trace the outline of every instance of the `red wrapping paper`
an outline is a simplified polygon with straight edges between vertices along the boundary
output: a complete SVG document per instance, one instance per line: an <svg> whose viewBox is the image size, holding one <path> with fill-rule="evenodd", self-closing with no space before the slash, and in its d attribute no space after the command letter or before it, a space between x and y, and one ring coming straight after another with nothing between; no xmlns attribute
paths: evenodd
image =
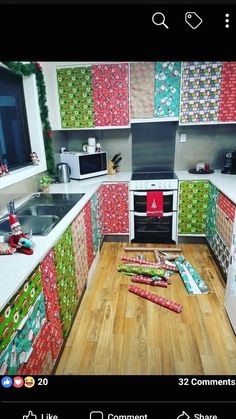
<svg viewBox="0 0 236 419"><path fill-rule="evenodd" d="M166 281L162 281L162 280L159 281L150 279L150 278L145 277L141 275L134 275L133 277L132 275L131 281L137 283L141 283L149 285L163 287L167 288L168 286Z"/></svg>
<svg viewBox="0 0 236 419"><path fill-rule="evenodd" d="M159 267L161 266L160 263L147 261L148 260L142 260L137 258L127 257L129 256L124 256L121 258L123 262L129 263L133 263L143 265L149 265L157 267Z"/></svg>
<svg viewBox="0 0 236 419"><path fill-rule="evenodd" d="M151 216L162 217L163 215L163 192L159 191L148 191L147 194L147 208L146 213L147 211L147 216Z"/></svg>
<svg viewBox="0 0 236 419"><path fill-rule="evenodd" d="M167 299L151 293L141 288L134 286L128 286L128 291L133 293L144 298L172 311L179 313L181 313L183 309L183 306L179 304Z"/></svg>

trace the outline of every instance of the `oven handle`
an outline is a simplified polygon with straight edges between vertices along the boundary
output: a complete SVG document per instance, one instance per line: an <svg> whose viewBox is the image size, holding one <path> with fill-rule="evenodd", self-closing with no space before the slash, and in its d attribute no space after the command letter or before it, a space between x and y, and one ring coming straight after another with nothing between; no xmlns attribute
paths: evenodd
<svg viewBox="0 0 236 419"><path fill-rule="evenodd" d="M136 216L143 217L148 217L147 213L139 212L131 212L131 217L132 215L132 214ZM163 213L162 217L175 216L173 215L177 213L173 212L166 212L168 213ZM151 217L153 217L152 215ZM160 216L159 218L161 218Z"/></svg>
<svg viewBox="0 0 236 419"><path fill-rule="evenodd" d="M145 192L139 192L133 191L133 195L138 196L146 196L148 192L149 191ZM167 196L168 195L174 195L175 190L173 190L169 191L163 192L163 195ZM158 189L157 191L159 191Z"/></svg>

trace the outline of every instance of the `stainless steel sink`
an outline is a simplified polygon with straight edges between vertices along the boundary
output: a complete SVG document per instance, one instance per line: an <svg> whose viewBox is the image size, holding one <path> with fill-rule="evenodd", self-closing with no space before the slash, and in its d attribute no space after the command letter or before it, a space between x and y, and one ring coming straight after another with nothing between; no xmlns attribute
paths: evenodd
<svg viewBox="0 0 236 419"><path fill-rule="evenodd" d="M25 234L29 234L32 229L33 235L47 235L55 226L60 220L59 216L53 215L36 216L28 215L17 215L18 220L21 225L22 230ZM4 237L4 241L8 241L9 237L11 234L11 230L8 217L6 217L0 220L0 235Z"/></svg>
<svg viewBox="0 0 236 419"><path fill-rule="evenodd" d="M36 194L31 197L15 211L15 213L21 225L22 230L25 234L29 234L32 229L33 235L47 235L55 226L71 209L84 195L84 193L72 194L40 194ZM0 220L0 236L3 236L5 241L7 241L11 233L8 216L6 216Z"/></svg>
<svg viewBox="0 0 236 419"><path fill-rule="evenodd" d="M19 209L16 212L17 215L28 215L37 216L54 215L58 216L60 219L64 217L64 215L68 212L67 209L68 208L52 205L54 204L43 205L45 204L41 204L37 205L30 205L28 208L24 207L23 209Z"/></svg>

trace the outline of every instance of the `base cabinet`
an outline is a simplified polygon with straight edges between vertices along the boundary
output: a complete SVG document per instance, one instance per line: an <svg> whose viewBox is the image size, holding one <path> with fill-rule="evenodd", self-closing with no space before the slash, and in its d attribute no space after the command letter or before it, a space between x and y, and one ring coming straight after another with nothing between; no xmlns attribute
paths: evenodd
<svg viewBox="0 0 236 419"><path fill-rule="evenodd" d="M102 234L129 234L129 221L128 188L128 183L108 183L102 185L101 190L102 212Z"/></svg>
<svg viewBox="0 0 236 419"><path fill-rule="evenodd" d="M178 235L198 235L205 234L206 232L207 209L208 205L208 197L209 181L180 181L179 198L179 206L178 229Z"/></svg>

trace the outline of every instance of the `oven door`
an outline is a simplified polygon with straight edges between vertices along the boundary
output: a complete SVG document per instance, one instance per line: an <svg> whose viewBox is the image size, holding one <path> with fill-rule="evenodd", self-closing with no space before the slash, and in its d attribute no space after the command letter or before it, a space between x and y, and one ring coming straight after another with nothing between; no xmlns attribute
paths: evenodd
<svg viewBox="0 0 236 419"><path fill-rule="evenodd" d="M147 216L147 212L143 213L134 211L130 211L130 241L144 243L176 243L177 231L177 218L176 211L172 212L164 213L162 217Z"/></svg>
<svg viewBox="0 0 236 419"><path fill-rule="evenodd" d="M146 212L147 208L147 192L145 191L130 191L130 210L132 210L138 212ZM177 190L166 190L161 192L163 192L163 213L167 213L178 210L177 209Z"/></svg>

